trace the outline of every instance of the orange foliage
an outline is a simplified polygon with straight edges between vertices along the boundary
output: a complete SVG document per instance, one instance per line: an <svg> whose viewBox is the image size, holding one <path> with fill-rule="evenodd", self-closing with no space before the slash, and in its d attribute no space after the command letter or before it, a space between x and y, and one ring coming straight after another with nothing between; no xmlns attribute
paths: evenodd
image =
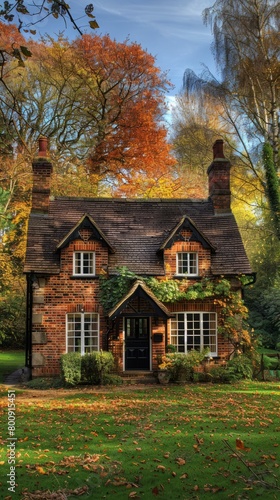
<svg viewBox="0 0 280 500"><path fill-rule="evenodd" d="M17 48L21 45L25 43L25 38L20 34L16 25L8 25L1 22L0 23L0 45L1 51L9 51L15 48Z"/></svg>
<svg viewBox="0 0 280 500"><path fill-rule="evenodd" d="M87 105L92 107L96 110L98 117L98 122L93 139L94 145L91 151L89 162L89 171L111 177L114 185L117 181L119 195L122 191L121 185L125 186L130 185L130 195L133 195L133 188L131 184L136 176L148 177L168 175L171 167L175 165L175 160L171 154L170 147L167 141L167 132L164 126L159 124L164 111L164 93L170 85L166 78L154 64L154 58L143 50L139 44L126 42L118 43L112 40L107 36L101 37L87 35L75 42L74 48L77 52L77 57L81 78L88 80L94 78L95 84L87 96Z"/></svg>

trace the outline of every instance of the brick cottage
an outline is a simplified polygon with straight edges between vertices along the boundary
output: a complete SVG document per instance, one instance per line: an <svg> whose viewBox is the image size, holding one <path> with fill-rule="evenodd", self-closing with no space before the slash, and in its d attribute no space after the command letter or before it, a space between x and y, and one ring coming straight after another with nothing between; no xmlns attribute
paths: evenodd
<svg viewBox="0 0 280 500"><path fill-rule="evenodd" d="M50 197L52 166L48 158L46 138L40 138L39 152L33 163L32 209L29 220L25 269L27 280L27 365L32 371L33 376L55 375L60 373L60 358L63 353L77 351L83 353L101 349L113 351L118 372L157 370L158 356L165 351L168 344L174 344L178 352L209 347L212 357L226 358L232 353L232 345L226 337L218 332L221 311L212 296L202 300L181 300L174 302L162 303L140 277L154 277L160 280L183 280L190 286L204 278L215 279L221 275L230 280L235 290L240 286L237 277L242 274L248 275L252 273L231 207L230 178L230 164L223 154L223 141L217 140L213 147L214 159L208 169L209 199L135 199ZM131 283L131 287L108 311L100 301L100 276L112 277L124 266L139 277Z"/></svg>

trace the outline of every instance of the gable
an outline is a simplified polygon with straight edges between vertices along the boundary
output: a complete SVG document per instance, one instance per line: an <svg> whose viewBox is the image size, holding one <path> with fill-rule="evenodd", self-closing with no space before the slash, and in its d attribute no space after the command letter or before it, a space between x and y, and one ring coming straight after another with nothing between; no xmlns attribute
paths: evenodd
<svg viewBox="0 0 280 500"><path fill-rule="evenodd" d="M88 241L92 240L99 241L104 245L107 246L110 252L114 253L113 247L110 244L108 240L102 231L91 217L90 215L84 214L82 218L78 222L66 235L59 243L57 246L57 251L69 245L71 241L80 239L84 241Z"/></svg>
<svg viewBox="0 0 280 500"><path fill-rule="evenodd" d="M196 224L187 216L185 215L180 221L173 229L168 236L159 249L159 253L160 252L166 249L170 249L174 243L180 241L187 242L198 242L206 249L210 250L214 253L216 251L216 247L213 245L205 234L197 228Z"/></svg>
<svg viewBox="0 0 280 500"><path fill-rule="evenodd" d="M122 314L125 309L136 297L140 297L145 299L152 307L156 316L161 317L168 318L172 316L168 309L161 303L149 288L145 285L143 281L137 280L126 295L122 298L108 314L109 319L114 319L118 316Z"/></svg>

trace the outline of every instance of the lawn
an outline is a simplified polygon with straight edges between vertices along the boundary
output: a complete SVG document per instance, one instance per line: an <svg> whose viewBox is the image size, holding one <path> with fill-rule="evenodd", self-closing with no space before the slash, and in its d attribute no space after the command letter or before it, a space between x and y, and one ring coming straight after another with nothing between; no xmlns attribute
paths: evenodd
<svg viewBox="0 0 280 500"><path fill-rule="evenodd" d="M8 388L2 386L0 403L2 412L1 425L0 464L1 476L0 498L33 500L77 498L101 499L106 498L123 499L210 499L215 495L222 499L276 499L280 496L279 445L280 426L279 415L280 384L275 382L243 382L236 385L217 385L205 384L133 387L63 389L39 391L25 389L16 391L15 405L16 467L16 483L15 494L8 491L6 476L10 469L7 460L7 439L8 435L7 412Z"/></svg>
<svg viewBox="0 0 280 500"><path fill-rule="evenodd" d="M6 376L20 368L24 367L25 363L25 352L22 350L0 350L0 383L4 383Z"/></svg>

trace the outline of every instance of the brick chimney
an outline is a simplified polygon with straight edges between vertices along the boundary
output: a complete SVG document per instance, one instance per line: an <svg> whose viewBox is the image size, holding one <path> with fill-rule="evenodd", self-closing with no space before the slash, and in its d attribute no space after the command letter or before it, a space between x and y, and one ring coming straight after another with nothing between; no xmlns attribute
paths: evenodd
<svg viewBox="0 0 280 500"><path fill-rule="evenodd" d="M231 202L230 179L230 162L225 158L223 148L223 140L215 140L213 147L213 161L207 170L208 176L209 196L212 200L216 214L223 213L227 213L231 212Z"/></svg>
<svg viewBox="0 0 280 500"><path fill-rule="evenodd" d="M45 137L40 137L38 143L39 141L39 149L38 154L35 158L32 164L33 174L32 202L32 213L48 213L49 208L50 186L52 170L52 164L49 162L47 148L48 150L48 139Z"/></svg>

